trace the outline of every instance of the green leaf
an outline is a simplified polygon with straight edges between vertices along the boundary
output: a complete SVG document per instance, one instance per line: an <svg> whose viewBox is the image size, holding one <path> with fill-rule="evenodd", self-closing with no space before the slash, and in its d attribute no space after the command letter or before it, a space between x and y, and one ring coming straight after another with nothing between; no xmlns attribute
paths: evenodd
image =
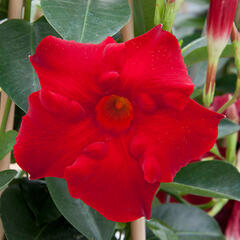
<svg viewBox="0 0 240 240"><path fill-rule="evenodd" d="M0 20L6 18L7 18L8 14L8 0L0 0Z"/></svg>
<svg viewBox="0 0 240 240"><path fill-rule="evenodd" d="M80 199L75 199L71 197L68 191L67 185L65 179L51 178L47 178L47 184L50 194L58 209L69 222L80 232L88 238L92 239L101 240L106 240L111 239L115 226L114 222L112 222L106 219L96 211L82 202Z"/></svg>
<svg viewBox="0 0 240 240"><path fill-rule="evenodd" d="M146 222L147 227L151 230L158 239L163 240L178 240L178 236L176 234L171 228L160 221L156 219L152 218L152 219Z"/></svg>
<svg viewBox="0 0 240 240"><path fill-rule="evenodd" d="M204 61L207 61L208 57L206 39L206 37L202 37L192 42L186 46L182 49L182 53L184 58L184 61L187 66L190 66L196 63ZM221 56L222 57L233 57L234 55L234 50L231 44L230 44L226 46Z"/></svg>
<svg viewBox="0 0 240 240"><path fill-rule="evenodd" d="M17 174L17 171L15 170L4 170L6 171L1 171L0 174L0 190L1 190L7 186L5 185L8 185L14 178Z"/></svg>
<svg viewBox="0 0 240 240"><path fill-rule="evenodd" d="M36 224L40 225L52 222L58 219L61 215L59 211L57 209L50 196L45 182L41 180L31 180L31 181L26 178L22 178L24 179L21 179L20 186L22 190L24 199L25 199L28 206L31 210L35 218Z"/></svg>
<svg viewBox="0 0 240 240"><path fill-rule="evenodd" d="M218 160L213 160L207 161L193 163L188 165L180 170L177 174L172 183L162 183L160 187L163 191L178 195L187 194L193 194L203 196L211 197L232 199L240 201L240 174L236 168L232 165L226 162Z"/></svg>
<svg viewBox="0 0 240 240"><path fill-rule="evenodd" d="M146 0L134 0L133 3L134 18L135 32L136 36L143 34L149 30L154 27L154 16L155 12L156 0L150 0L152 1Z"/></svg>
<svg viewBox="0 0 240 240"><path fill-rule="evenodd" d="M224 237L216 221L205 213L205 212L195 207L181 204L176 204L166 204L160 205L152 210L152 217L160 220L166 225L171 227L178 237L179 240L224 240Z"/></svg>
<svg viewBox="0 0 240 240"><path fill-rule="evenodd" d="M11 151L15 143L16 138L18 133L16 132L18 131L11 130L5 133L0 135L0 159L1 161L4 157L5 156Z"/></svg>
<svg viewBox="0 0 240 240"><path fill-rule="evenodd" d="M226 118L221 120L219 125L218 128L218 139L219 139L231 134L240 130L240 126Z"/></svg>
<svg viewBox="0 0 240 240"><path fill-rule="evenodd" d="M1 197L0 212L1 210L1 217L6 236L8 240L57 240L61 239L68 240L81 240L86 239L76 230L62 217L59 218L55 221L51 222L47 224L38 224L33 213L29 207L28 198L26 202L25 195L25 190L27 187L22 188L22 184L28 185L27 183L23 183L22 180L19 180L9 186L3 193ZM38 203L39 211L44 204ZM33 196L33 201L38 195L36 192L37 196Z"/></svg>
<svg viewBox="0 0 240 240"><path fill-rule="evenodd" d="M28 108L28 97L31 93L40 89L39 81L35 72L28 58L29 55L33 55L36 47L45 36L52 35L57 36L57 34L47 22L44 18L40 18L36 23L31 24L23 20L10 20L0 24L0 50L0 85L3 90L11 97L18 106L26 112Z"/></svg>
<svg viewBox="0 0 240 240"><path fill-rule="evenodd" d="M49 22L63 38L69 40L73 40L86 43L86 42L97 43L101 41L107 37L115 34L126 24L128 20L130 15L130 11L127 0L116 0L112 1L106 0L59 0L41 0L41 5L45 16Z"/></svg>

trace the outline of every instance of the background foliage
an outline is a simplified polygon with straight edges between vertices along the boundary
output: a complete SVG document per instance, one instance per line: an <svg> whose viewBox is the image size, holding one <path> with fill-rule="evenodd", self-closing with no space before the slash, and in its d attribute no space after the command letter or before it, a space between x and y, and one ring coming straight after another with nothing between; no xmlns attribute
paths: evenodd
<svg viewBox="0 0 240 240"><path fill-rule="evenodd" d="M113 36L119 41L119 31L129 19L130 11L127 0L117 0L113 1L99 0L86 1L80 0L51 0L33 1L31 19L19 20L7 20L8 0L0 0L0 86L17 105L14 130L0 135L0 160L12 150L20 123L22 117L28 108L28 96L40 88L37 76L28 60L28 56L34 54L36 47L43 38L49 35L53 35L65 39L86 42L98 43L109 35ZM114 223L105 218L78 199L73 199L69 194L64 180L51 178L34 181L29 181L25 172L17 172L13 170L0 172L0 189L6 188L1 197L0 212L7 240L23 240L86 239L106 240L115 239L129 239L129 224ZM153 205L152 218L147 224L148 230L148 239L175 240L222 240L224 236L217 222L213 216L220 211L229 198L240 202L240 175L236 167L222 159L222 155L215 149L213 154L207 157L207 161L201 161L190 165L180 170L172 183L161 184L161 190L168 195L164 205L156 198ZM201 96L205 79L207 64L207 49L204 28L208 6L208 0L187 0L178 14L174 25L173 32L179 40L182 40L182 51L184 59L195 87L192 97L201 103ZM233 63L233 49L230 43L223 52L217 76L216 94L233 93L236 79L236 70ZM136 36L144 33L153 27L156 2L155 0L134 0L133 10ZM224 146L226 136L239 131L240 127L228 119L223 119L219 127L218 145ZM193 194L212 198L210 204L203 206L191 204L182 197L188 194ZM41 6L44 16L37 20L34 16ZM176 203L170 203L171 195L176 199ZM215 211L208 214L205 210L211 208ZM220 204L220 208L216 212L214 207Z"/></svg>

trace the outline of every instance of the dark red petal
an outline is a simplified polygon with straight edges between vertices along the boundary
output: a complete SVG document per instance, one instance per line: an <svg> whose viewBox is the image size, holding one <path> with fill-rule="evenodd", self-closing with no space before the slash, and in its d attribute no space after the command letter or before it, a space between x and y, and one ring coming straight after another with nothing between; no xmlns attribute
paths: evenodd
<svg viewBox="0 0 240 240"><path fill-rule="evenodd" d="M94 159L84 155L80 155L75 163L71 166L66 168L65 177L67 181L70 193L73 197L82 199L87 204L94 208L101 213L107 218L113 221L124 222L132 221L142 216L150 217L151 205L154 194L158 188L159 184L149 184L144 179L143 172L137 161L128 154L129 136L121 136L121 137L111 139L107 144L107 150L105 158L101 159Z"/></svg>
<svg viewBox="0 0 240 240"><path fill-rule="evenodd" d="M89 119L82 118L82 108L78 103L56 94L52 95L41 91L30 95L29 102L30 104L28 113L23 118L22 124L14 148L14 153L17 163L26 171L30 173L32 179L50 176L55 177L63 177L64 171L65 168L73 163L79 155L84 147L97 138L97 130ZM45 100L49 100L50 107L45 108ZM59 114L62 110L62 115Z"/></svg>
<svg viewBox="0 0 240 240"><path fill-rule="evenodd" d="M97 88L96 82L100 75L102 58L104 48L110 43L116 43L111 37L107 38L100 44L84 44L73 41L66 41L50 36L42 40L38 46L34 55L30 57L31 62L35 69L39 77L42 88L47 89L60 94L76 101L85 102L93 101L99 94L100 89Z"/></svg>
<svg viewBox="0 0 240 240"><path fill-rule="evenodd" d="M136 95L136 91L158 96L162 96L161 102L168 103L172 98L171 92L174 92L174 95L177 101L172 101L170 105L178 108L187 103L188 97L192 92L194 86L188 75L187 69L184 63L178 41L172 34L161 29L160 25L142 35L124 43L124 45L116 44L109 44L105 50L104 61L112 64L111 66L115 68L115 70L120 72L121 85L120 87L125 92L129 92ZM114 65L116 56L116 52L118 57L118 65ZM180 91L180 93L176 97L176 92Z"/></svg>
<svg viewBox="0 0 240 240"><path fill-rule="evenodd" d="M184 166L192 160L196 159L204 153L211 149L215 142L218 134L218 123L224 116L206 109L192 100L190 100L183 111L178 111L172 108L163 108L161 109L153 115L148 115L139 113L135 113L137 121L136 124L138 133L134 139L145 139L145 146L142 155L143 167L145 178L148 182L153 183L157 181L162 182L170 182L180 168ZM137 146L134 140L131 145L135 145L133 153L136 152ZM142 142L138 143L143 146Z"/></svg>
<svg viewBox="0 0 240 240"><path fill-rule="evenodd" d="M240 238L240 202L236 201L234 201L234 205L231 216L228 220L228 222L227 227L225 232L226 238L228 240L239 240ZM227 220L226 218L225 221Z"/></svg>

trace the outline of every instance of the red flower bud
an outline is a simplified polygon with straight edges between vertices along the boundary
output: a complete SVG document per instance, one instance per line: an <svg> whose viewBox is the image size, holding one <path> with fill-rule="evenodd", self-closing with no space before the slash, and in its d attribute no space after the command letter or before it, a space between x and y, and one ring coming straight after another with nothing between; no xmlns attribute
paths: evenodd
<svg viewBox="0 0 240 240"><path fill-rule="evenodd" d="M228 41L231 31L235 14L237 4L237 0L210 0L210 5L208 14L207 25L207 34L208 56L208 68L206 82L204 88L203 101L205 106L210 106L213 100L215 91L215 81L218 63L220 56Z"/></svg>
<svg viewBox="0 0 240 240"><path fill-rule="evenodd" d="M219 57L222 51L226 45L230 35L234 18L237 4L237 0L210 0L210 5L208 14L207 25L207 36L209 52L210 57L214 57L218 56Z"/></svg>

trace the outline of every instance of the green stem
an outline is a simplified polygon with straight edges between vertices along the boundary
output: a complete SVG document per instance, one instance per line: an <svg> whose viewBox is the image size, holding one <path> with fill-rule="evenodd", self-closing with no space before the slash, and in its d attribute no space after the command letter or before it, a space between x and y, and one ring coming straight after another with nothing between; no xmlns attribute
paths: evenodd
<svg viewBox="0 0 240 240"><path fill-rule="evenodd" d="M25 5L24 16L24 20L25 20L29 22L31 21L31 1L33 0L25 0Z"/></svg>
<svg viewBox="0 0 240 240"><path fill-rule="evenodd" d="M4 134L6 129L7 122L10 110L12 101L10 98L7 98L7 100L5 106L4 112L1 125L0 128L0 135Z"/></svg>
<svg viewBox="0 0 240 240"><path fill-rule="evenodd" d="M209 215L213 217L218 214L221 210L226 204L228 201L228 199L219 199L214 206L208 213Z"/></svg>
<svg viewBox="0 0 240 240"><path fill-rule="evenodd" d="M235 92L234 93L232 98L227 102L216 112L221 113L222 113L232 104L236 101L239 95L240 89L240 73L238 73L236 84Z"/></svg>
<svg viewBox="0 0 240 240"><path fill-rule="evenodd" d="M235 166L236 162L236 152L238 140L238 132L232 134L227 136L226 139L227 144L226 155L226 160Z"/></svg>

